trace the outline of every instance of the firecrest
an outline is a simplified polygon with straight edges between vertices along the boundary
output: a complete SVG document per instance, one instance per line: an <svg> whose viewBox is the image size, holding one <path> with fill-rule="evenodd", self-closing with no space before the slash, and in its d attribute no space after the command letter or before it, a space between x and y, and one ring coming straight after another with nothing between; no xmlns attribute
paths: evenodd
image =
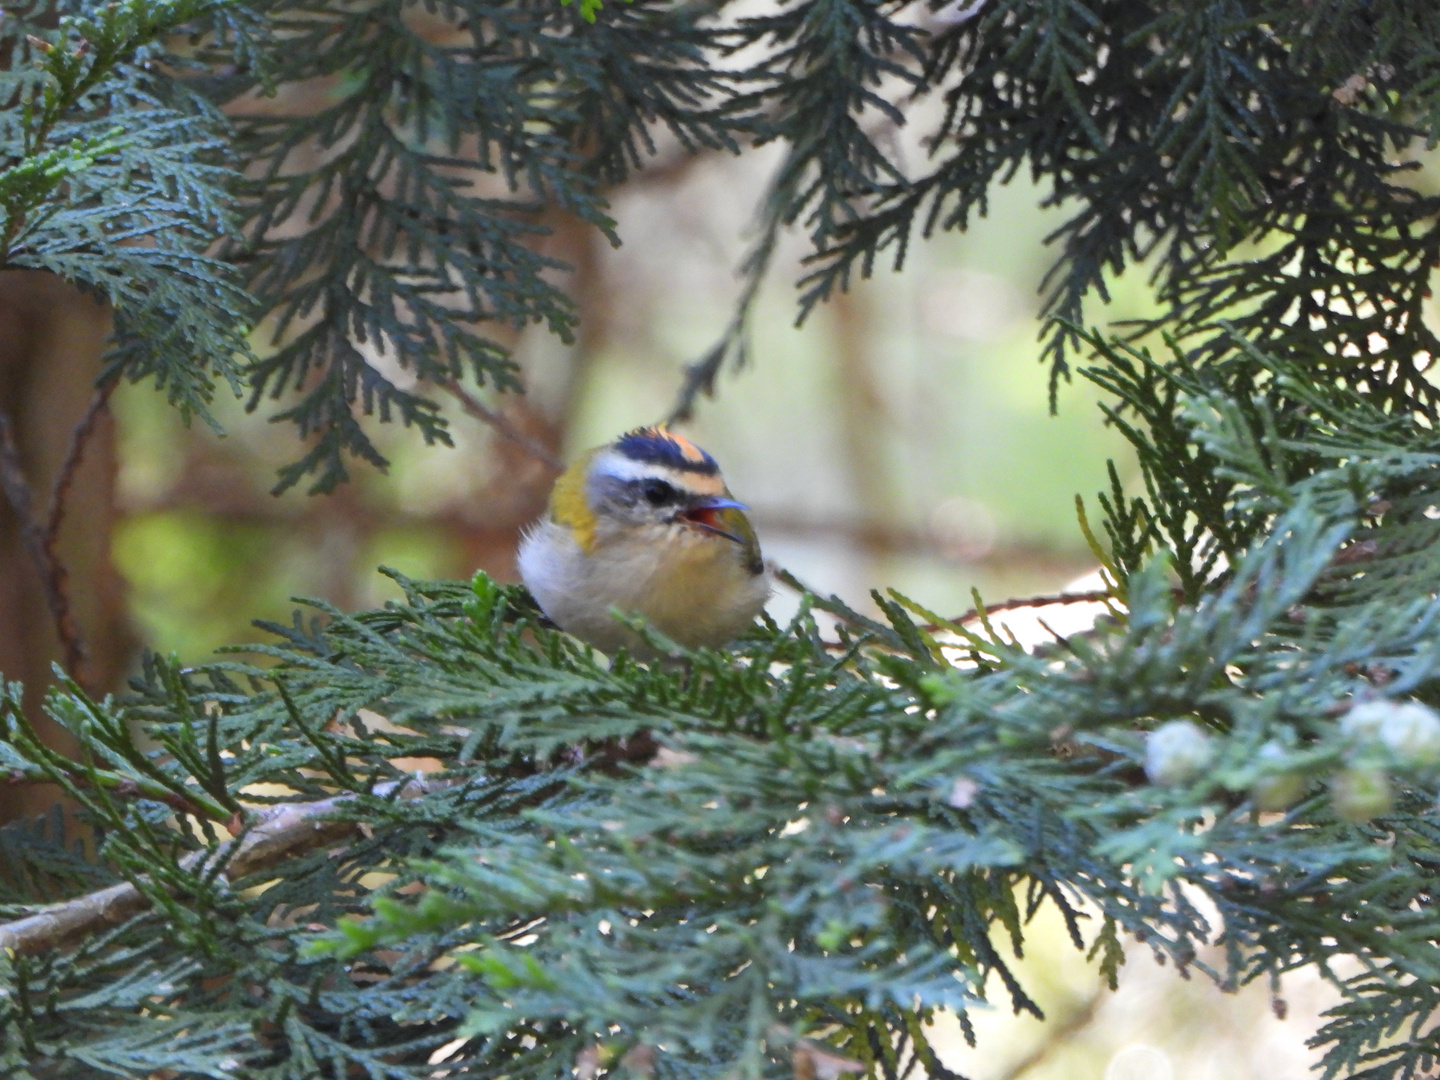
<svg viewBox="0 0 1440 1080"><path fill-rule="evenodd" d="M719 646L739 635L762 610L772 586L743 504L732 499L713 457L686 439L662 426L639 428L583 455L556 480L546 516L523 537L517 559L522 578L547 616L566 631L606 653L625 645L635 656L650 657L654 652L612 613L637 614L660 633L685 647Z"/></svg>

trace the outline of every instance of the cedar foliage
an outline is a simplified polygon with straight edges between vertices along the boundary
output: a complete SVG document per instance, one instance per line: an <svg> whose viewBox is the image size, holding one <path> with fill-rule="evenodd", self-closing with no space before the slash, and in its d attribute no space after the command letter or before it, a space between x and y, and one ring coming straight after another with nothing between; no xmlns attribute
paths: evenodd
<svg viewBox="0 0 1440 1080"><path fill-rule="evenodd" d="M1203 941L1223 945L1222 987L1318 966L1345 994L1314 1041L1324 1076L1417 1077L1438 1057L1436 748L1368 738L1337 718L1373 700L1440 704L1440 441L1425 302L1440 235L1423 149L1440 134L1440 15L1429 0L988 0L952 5L800 0L739 16L722 4L499 2L122 0L6 11L1 190L8 266L44 267L104 294L117 308L116 350L102 378L153 378L181 408L201 415L218 377L282 408L310 442L279 483L333 487L352 456L378 462L361 417L398 418L435 442L446 433L424 386L459 378L513 389L515 373L485 324L539 321L564 334L573 316L532 244L555 206L606 229L604 189L643 165L662 127L692 151L785 143L749 275L758 281L781 228L802 227L815 243L801 311L935 229L963 228L996 180L1028 166L1065 209L1042 341L1057 379L1081 356L1142 461L1143 492L1099 492L1096 547L1112 581L1113 617L1040 655L876 592L877 619L811 596L790 626L759 625L729 652L607 662L543 624L522 589L400 580L407 601L358 615L322 608L271 631L272 643L194 670L152 658L127 697L99 702L62 685L47 706L85 749L77 761L45 749L7 687L0 768L62 785L93 831L93 847L69 842L56 822L0 830L0 914L14 921L47 904L127 881L145 896L141 910L69 944L0 954L0 1069L12 1076L513 1077L951 1076L925 1038L936 1008L966 1015L996 973L1014 1009L1038 1011L1008 964L1036 910L1050 904L1113 982L1123 933L1189 970ZM1143 258L1154 267L1165 344L1086 332L1084 304L1113 272ZM346 841L227 874L269 805L326 801L326 821L354 822ZM1182 719L1208 739L1209 767L1146 779L1148 733ZM689 373L681 413L744 345L744 305L725 340ZM883 127L934 115L926 162L901 164ZM332 89L308 112L253 109L257 93L319 80ZM422 378L403 390L365 360L369 341ZM1280 780L1295 790L1284 813L1258 814L1257 795ZM407 788L407 760L445 762L434 782ZM814 611L839 616L839 641L822 640Z"/></svg>

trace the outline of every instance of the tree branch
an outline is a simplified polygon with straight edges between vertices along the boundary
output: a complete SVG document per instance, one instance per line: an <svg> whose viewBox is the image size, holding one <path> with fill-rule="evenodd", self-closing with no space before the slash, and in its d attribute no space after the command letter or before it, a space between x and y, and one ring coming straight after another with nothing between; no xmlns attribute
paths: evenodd
<svg viewBox="0 0 1440 1080"><path fill-rule="evenodd" d="M177 812L198 817L214 817L210 810L176 792L163 789L157 785L144 783L136 778L97 771L98 779L94 780L82 773L76 773L68 777L69 782L80 788L103 788L111 797L126 798L136 798L165 804ZM47 776L34 776L14 772L0 782L11 787L23 784L60 786L59 781Z"/></svg>
<svg viewBox="0 0 1440 1080"><path fill-rule="evenodd" d="M102 377L84 414L74 429L64 460L53 482L46 520L44 539L46 553L51 562L59 565L55 551L66 507L66 501L83 458L84 450L119 381L118 373Z"/></svg>
<svg viewBox="0 0 1440 1080"><path fill-rule="evenodd" d="M60 641L66 670L83 686L82 665L86 654L81 633L70 609L66 570L55 556L49 530L41 525L35 515L32 488L24 472L12 423L8 415L0 409L0 485L15 514L23 544L35 567Z"/></svg>
<svg viewBox="0 0 1440 1080"><path fill-rule="evenodd" d="M316 802L283 804L257 812L259 822L238 838L186 856L180 863L183 868L200 870L223 863L226 878L239 879L302 852L342 839L358 827L357 821L329 817L355 796L347 793ZM135 883L125 882L50 906L18 920L0 924L0 949L31 955L43 952L119 923L145 909L150 901ZM409 800L452 785L453 781L428 778L422 774L406 781L377 785L373 794Z"/></svg>
<svg viewBox="0 0 1440 1080"><path fill-rule="evenodd" d="M1078 592L1066 592L1018 598L986 605L982 608L972 608L946 622L960 625L997 612L1029 609L1049 606L1114 601L1114 594L1107 590L1101 589ZM929 625L923 628L932 631L946 629L941 625Z"/></svg>
<svg viewBox="0 0 1440 1080"><path fill-rule="evenodd" d="M1090 590L1079 592L1066 592L1031 596L1003 601L980 608L973 608L953 618L946 620L946 624L928 624L920 628L928 632L944 631L947 625L962 625L997 612L1082 603L1112 601L1115 597L1108 590ZM808 586L789 571L772 563L772 568L776 578L794 591L818 597L822 594Z"/></svg>
<svg viewBox="0 0 1440 1080"><path fill-rule="evenodd" d="M1054 1051L1092 1023L1107 992L1103 987L1097 989L1076 1009L1063 1020L1053 1026L1043 1041L1022 1058L1007 1068L1001 1076L1001 1080L1017 1080L1047 1060Z"/></svg>
<svg viewBox="0 0 1440 1080"><path fill-rule="evenodd" d="M501 435L518 446L531 456L557 473L564 471L565 464L545 446L518 428L499 412L484 405L455 380L435 380L437 384L447 391L456 399L467 414L490 426Z"/></svg>

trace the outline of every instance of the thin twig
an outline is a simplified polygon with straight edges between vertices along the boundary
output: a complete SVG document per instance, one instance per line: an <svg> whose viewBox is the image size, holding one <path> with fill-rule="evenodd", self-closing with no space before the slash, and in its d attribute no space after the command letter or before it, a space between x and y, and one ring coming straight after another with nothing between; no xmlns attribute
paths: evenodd
<svg viewBox="0 0 1440 1080"><path fill-rule="evenodd" d="M699 359L683 366L681 384L666 422L673 425L692 420L699 397L714 398L717 380L727 362L733 357L732 367L739 372L749 360L749 335L752 313L773 263L784 232L791 223L790 212L809 173L804 167L809 150L792 149L773 175L758 212L760 237L745 254L736 272L743 286L732 308L732 317L718 341ZM893 154L901 123L891 116L882 116L864 132L872 144L889 143ZM799 320L806 319L815 301L803 300ZM840 290L849 291L848 273ZM860 276L870 277L868 269ZM917 90L911 100L920 96Z"/></svg>
<svg viewBox="0 0 1440 1080"><path fill-rule="evenodd" d="M681 385L666 422L677 425L693 418L696 403L701 395L713 398L718 377L728 360L732 358L736 371L746 366L749 352L748 341L752 313L772 264L787 222L785 211L794 199L794 192L805 172L795 167L796 159L803 155L793 149L773 177L764 196L759 216L760 236L745 255L737 272L743 286L732 310L732 316L718 341L698 360L684 366Z"/></svg>
<svg viewBox="0 0 1440 1080"><path fill-rule="evenodd" d="M1109 601L1114 599L1112 592L1103 589L1078 592L1046 594L1008 600L979 608L973 608L947 622L958 626L980 618L982 613L988 616L995 612L1026 609L1066 604ZM930 632L946 629L941 625L928 625L922 628Z"/></svg>
<svg viewBox="0 0 1440 1080"><path fill-rule="evenodd" d="M102 788L113 798L134 798L163 803L177 812L197 817L209 817L214 816L194 801L176 792L144 786L134 778L105 776L101 782L92 781L88 776L78 773L69 777L70 782L81 788ZM48 777L12 773L7 777L0 778L0 784L11 786L26 784L43 784L56 786L57 782Z"/></svg>
<svg viewBox="0 0 1440 1080"><path fill-rule="evenodd" d="M73 430L65 457L53 483L46 520L45 543L47 554L52 562L58 562L55 551L69 493L83 458L85 448L120 379L117 373L104 378L98 385L84 414Z"/></svg>
<svg viewBox="0 0 1440 1080"><path fill-rule="evenodd" d="M0 485L16 517L23 544L35 567L61 644L66 670L83 686L82 669L85 652L82 636L71 612L67 588L67 573L50 548L46 529L35 517L32 488L24 472L12 423L8 415L0 409Z"/></svg>
<svg viewBox="0 0 1440 1080"><path fill-rule="evenodd" d="M359 827L358 821L333 817L354 794L347 793L316 802L283 804L258 813L259 822L240 837L191 854L180 861L181 868L200 872L223 863L226 878L236 880L300 853L343 839ZM37 954L119 923L145 909L151 901L135 883L126 882L45 908L25 917L0 925L0 953L7 949L23 954ZM453 781L416 776L408 781L377 785L372 794L410 800L451 785Z"/></svg>
<svg viewBox="0 0 1440 1080"><path fill-rule="evenodd" d="M565 464L545 446L522 431L497 411L486 406L454 380L435 380L437 384L454 396L466 413L488 425L536 459L558 473L564 470Z"/></svg>
<svg viewBox="0 0 1440 1080"><path fill-rule="evenodd" d="M1017 1080L1043 1062L1059 1047L1092 1023L1107 992L1102 988L1096 990L1079 1008L1048 1030L1046 1039L1001 1074L1001 1080Z"/></svg>
<svg viewBox="0 0 1440 1080"><path fill-rule="evenodd" d="M772 560L766 560L767 569L774 578L794 591L802 595L808 594L817 597L822 595L819 591L810 587L793 573Z"/></svg>
<svg viewBox="0 0 1440 1080"><path fill-rule="evenodd" d="M774 256L783 223L778 213L772 210L779 193L773 189L767 199L764 230L759 241L746 256L739 271L744 284L730 320L720 338L701 358L684 366L681 385L666 421L669 425L680 424L693 418L699 396L714 397L717 380L727 361L734 357L733 366L737 369L744 368L748 358L748 337L751 313Z"/></svg>
<svg viewBox="0 0 1440 1080"><path fill-rule="evenodd" d="M1036 608L1055 605L1091 602L1102 602L1114 599L1113 594L1106 590L1090 590L1081 592L1069 592L1039 595L1002 601L984 607L983 614L988 615L995 612ZM807 586L789 571L772 564L772 571L777 579L797 592L820 596L819 592ZM949 625L961 625L979 619L982 614L982 608L973 608L956 617L945 621ZM947 625L937 624L928 624L919 628L929 633L944 630Z"/></svg>
<svg viewBox="0 0 1440 1080"><path fill-rule="evenodd" d="M136 505L147 512L199 507L226 523L291 528L296 520L292 509L267 496L262 496L245 487L240 469L184 475L173 487ZM953 565L954 559L926 531L882 524L792 516L779 508L760 506L749 517L762 538L781 535L841 539L884 553L914 553ZM359 528L368 528L383 518L384 523L409 522L425 528L453 530L472 536L480 529L504 530L529 521L534 515L529 502L520 501L521 518L513 519L504 513L511 507L493 507L494 517L482 525L454 510L435 512L390 507L381 514L356 505L346 509ZM964 565L1006 570L1019 567L1034 576L1076 577L1094 564L1050 545L1014 543L962 561Z"/></svg>

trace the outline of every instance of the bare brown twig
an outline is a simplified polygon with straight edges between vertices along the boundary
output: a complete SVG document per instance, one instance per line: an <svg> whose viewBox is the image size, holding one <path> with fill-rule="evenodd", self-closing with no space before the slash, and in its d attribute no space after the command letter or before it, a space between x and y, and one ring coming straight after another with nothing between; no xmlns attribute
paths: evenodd
<svg viewBox="0 0 1440 1080"><path fill-rule="evenodd" d="M996 612L1027 609L1058 605L1111 601L1115 598L1111 592L1102 589L1079 592L1066 592L1018 598L970 609L960 615L945 622L959 626ZM945 625L928 625L923 628L928 631L945 630Z"/></svg>
<svg viewBox="0 0 1440 1080"><path fill-rule="evenodd" d="M65 457L53 483L46 519L45 540L46 550L52 561L58 561L55 550L66 507L66 501L83 457L85 448L119 381L118 375L110 375L98 385L84 414L74 429Z"/></svg>
<svg viewBox="0 0 1440 1080"><path fill-rule="evenodd" d="M153 802L160 802L181 813L201 817L211 816L204 807L178 793L170 791L158 791L127 779L122 779L109 785L97 784L78 771L68 779L78 787L105 787L110 796L120 798L138 798ZM56 781L49 778L12 773L0 781L7 786L26 784L58 786Z"/></svg>
<svg viewBox="0 0 1440 1080"><path fill-rule="evenodd" d="M501 413L486 406L454 380L437 380L437 384L451 394L459 403L466 413L488 425L536 459L558 473L564 470L564 463L545 446L518 428Z"/></svg>
<svg viewBox="0 0 1440 1080"><path fill-rule="evenodd" d="M0 410L0 485L16 517L23 545L35 566L61 645L66 669L80 682L85 651L83 640L70 608L65 568L54 555L46 527L42 526L35 514L32 488L24 472L12 422L4 412Z"/></svg>
<svg viewBox="0 0 1440 1080"><path fill-rule="evenodd" d="M1001 1080L1017 1080L1048 1059L1054 1051L1091 1024L1104 1000L1106 992L1103 987L1097 989L1077 1008L1048 1031L1045 1039L1021 1059L1013 1064L1001 1074Z"/></svg>
<svg viewBox="0 0 1440 1080"><path fill-rule="evenodd" d="M85 686L84 663L87 654L82 633L70 605L67 570L58 553L58 540L68 498L87 444L119 380L113 374L99 384L86 410L73 431L66 453L52 486L48 507L43 521L36 515L33 489L24 471L11 418L0 411L0 485L16 516L23 543L37 571L62 650L64 667L77 682Z"/></svg>
<svg viewBox="0 0 1440 1080"><path fill-rule="evenodd" d="M973 608L940 624L927 624L919 628L927 632L942 631L953 625L963 625L999 611L1020 610L1067 604L1110 601L1114 599L1113 594L1106 590L1090 590L1081 592L1065 592L1010 599L980 608ZM810 588L784 568L774 566L773 571L778 580L797 592L820 596L817 591Z"/></svg>
<svg viewBox="0 0 1440 1080"><path fill-rule="evenodd" d="M347 793L316 802L282 804L257 813L260 822L239 838L187 856L180 863L185 869L200 870L223 863L226 878L239 879L302 852L343 839L359 827L356 821L332 817L353 795ZM0 949L34 955L119 923L145 909L151 901L135 883L126 882L48 907L23 918L0 924ZM453 781L416 776L408 781L377 785L373 794L382 797L392 794L398 799L413 799L451 785Z"/></svg>

